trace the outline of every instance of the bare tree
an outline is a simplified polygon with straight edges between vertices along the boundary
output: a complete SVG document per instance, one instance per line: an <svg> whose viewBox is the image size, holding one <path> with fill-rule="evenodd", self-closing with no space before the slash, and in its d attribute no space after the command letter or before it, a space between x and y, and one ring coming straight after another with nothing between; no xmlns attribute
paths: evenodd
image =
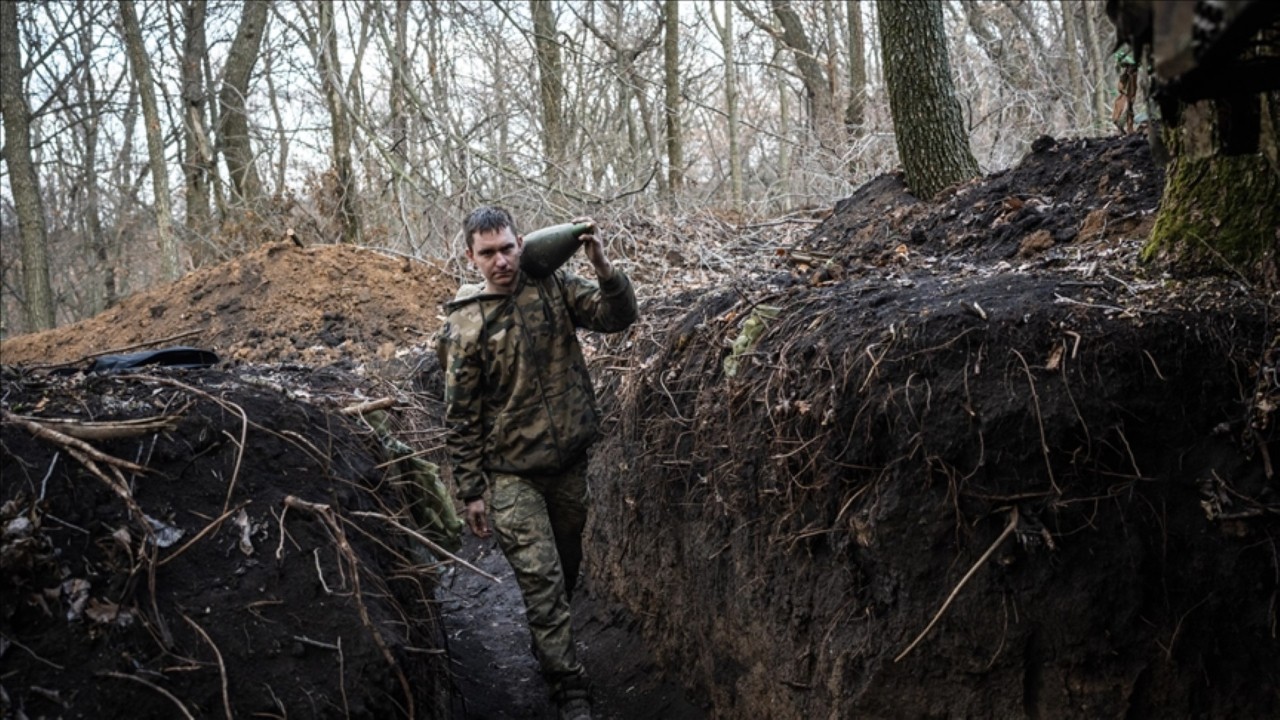
<svg viewBox="0 0 1280 720"><path fill-rule="evenodd" d="M0 4L0 108L5 124L5 158L10 170L10 185L17 217L21 247L24 300L24 319L28 331L50 329L56 324L47 253L47 238L38 177L31 153L30 112L23 86L23 67L19 50L18 3L4 2Z"/></svg>
<svg viewBox="0 0 1280 720"><path fill-rule="evenodd" d="M534 42L537 58L539 95L541 100L543 148L546 155L546 171L553 184L557 184L563 170L565 158L565 134L564 109L565 93L561 55L552 3L541 0L530 0L530 8L533 21Z"/></svg>
<svg viewBox="0 0 1280 720"><path fill-rule="evenodd" d="M866 114L866 96L867 74L865 58L865 46L861 7L859 0L846 0L848 20L848 31L847 50L849 58L849 94L845 117L845 123L850 135L856 137L865 132Z"/></svg>
<svg viewBox="0 0 1280 720"><path fill-rule="evenodd" d="M266 86L266 95L274 124L276 152L275 173L275 186L278 192L282 192L287 186L287 179L291 157L291 149L289 125L281 106L281 94L277 87L276 78L284 76L279 57L282 53L275 46L269 45L262 54L263 71L262 76Z"/></svg>
<svg viewBox="0 0 1280 720"><path fill-rule="evenodd" d="M612 164L624 174L656 175L659 196L669 197L668 186L669 174L656 173L661 153L661 140L654 116L648 88L654 85L647 77L643 67L648 51L658 46L665 28L664 15L660 14L639 24L626 14L636 9L636 5L612 0L602 4L608 17L607 27L602 27L585 14L578 15L584 25L611 53L615 112L611 121L606 118L605 125L618 128L625 135L625 146L629 151L619 158L614 150Z"/></svg>
<svg viewBox="0 0 1280 720"><path fill-rule="evenodd" d="M773 32L791 52L805 89L809 122L822 142L833 143L838 137L831 131L838 125L831 82L822 64L818 62L817 55L791 0L770 0L770 6L781 27Z"/></svg>
<svg viewBox="0 0 1280 720"><path fill-rule="evenodd" d="M183 115L184 159L183 163L186 191L186 226L189 234L201 240L209 232L212 217L209 186L213 168L213 157L209 141L205 107L207 96L203 70L203 61L207 54L205 22L207 11L207 0L186 0L182 7L183 42L181 64ZM193 243L190 248L194 257L198 245Z"/></svg>
<svg viewBox="0 0 1280 720"><path fill-rule="evenodd" d="M741 213L743 208L743 189L741 149L739 143L739 115L736 58L734 44L733 6L732 0L723 0L723 20L718 20L712 7L711 15L719 36L724 65L725 108L729 151L731 196L733 210L737 213Z"/></svg>
<svg viewBox="0 0 1280 720"><path fill-rule="evenodd" d="M683 184L683 146L680 111L679 32L679 0L666 0L663 7L664 27L664 66L665 108L669 190L673 195L679 192Z"/></svg>
<svg viewBox="0 0 1280 720"><path fill-rule="evenodd" d="M87 243L101 276L102 304L93 306L93 311L112 306L117 302L117 292L116 272L110 256L110 250L103 227L100 194L101 183L98 172L99 139L104 101L99 95L92 66L86 63L83 73L83 100L85 107L85 116L82 124L84 135L83 181L85 192L85 206L82 215L88 233ZM79 35L81 57L87 58L93 53L94 41L86 4L82 3L76 7L80 22Z"/></svg>
<svg viewBox="0 0 1280 720"><path fill-rule="evenodd" d="M176 280L180 275L180 264L178 248L173 232L168 179L168 168L165 160L163 134L155 94L155 89L150 60L144 45L137 15L133 0L120 0L121 23L126 46L142 106L153 186L156 232L160 253L162 279L169 281Z"/></svg>
<svg viewBox="0 0 1280 720"><path fill-rule="evenodd" d="M260 180L255 165L255 157L252 149L246 103L253 68L258 59L270 3L259 0L247 0L244 4L236 35L229 49L223 71L223 80L219 95L219 108L220 122L218 136L218 147L226 162L234 192L238 200L250 204L256 202L262 193Z"/></svg>
<svg viewBox="0 0 1280 720"><path fill-rule="evenodd" d="M390 125L393 152L403 161L407 153L407 82L407 67L410 62L407 39L409 0L395 0L395 9L393 23L394 45L388 50L391 68L390 109ZM398 181L396 187L401 187Z"/></svg>
<svg viewBox="0 0 1280 720"><path fill-rule="evenodd" d="M1062 12L1066 61L1070 83L1070 94L1067 101L1073 118L1078 118L1080 114L1077 108L1085 98L1082 64L1077 41L1071 0L1059 0Z"/></svg>
<svg viewBox="0 0 1280 720"><path fill-rule="evenodd" d="M352 132L349 117L349 102L340 89L341 70L338 58L337 39L333 18L333 4L327 0L320 0L317 4L319 23L319 35L314 44L322 86L329 109L331 121L332 150L339 214L341 223L343 243L359 243L362 234L360 217L357 207L357 196L358 190L352 167Z"/></svg>
<svg viewBox="0 0 1280 720"><path fill-rule="evenodd" d="M793 194L792 181L793 170L792 151L792 139L784 134L779 143L778 161L779 185L783 198L780 208L789 209L791 198ZM791 118L791 89L782 74L778 72L776 80L778 91L778 126L783 133L789 133L792 125Z"/></svg>
<svg viewBox="0 0 1280 720"><path fill-rule="evenodd" d="M1103 49L1103 43L1099 36L1096 13L1101 12L1100 3L1083 2L1083 11L1085 43L1092 61L1091 66L1093 76L1091 80L1094 123L1099 125L1109 116L1108 103L1108 93L1112 85L1111 78L1113 74L1107 65Z"/></svg>
<svg viewBox="0 0 1280 720"><path fill-rule="evenodd" d="M907 185L918 197L929 198L944 188L976 176L979 169L970 149L951 76L940 0L877 3L883 60L897 147L905 172Z"/></svg>

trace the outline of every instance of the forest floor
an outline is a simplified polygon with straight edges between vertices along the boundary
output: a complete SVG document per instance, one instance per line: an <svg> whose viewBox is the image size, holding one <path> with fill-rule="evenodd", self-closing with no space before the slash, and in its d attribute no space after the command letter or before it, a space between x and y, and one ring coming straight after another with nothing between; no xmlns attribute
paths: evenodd
<svg viewBox="0 0 1280 720"><path fill-rule="evenodd" d="M584 589L574 601L575 627L602 717L629 720L742 716L751 701L780 718L838 713L947 715L946 706L1051 717L1187 706L1242 716L1280 706L1276 638L1276 449L1280 351L1275 294L1221 276L1177 282L1136 261L1163 184L1140 136L1040 142L1018 167L967 183L931 202L915 201L895 175L876 178L831 209L746 228L706 216L673 220L600 217L614 257L636 280L643 318L622 337L584 336L609 415L608 436L591 465L597 509L589 524ZM424 548L402 530L418 489L391 472L375 424L345 409L389 396L394 437L440 461L440 375L427 342L461 279L447 266L346 246L279 242L140 294L78 324L0 342L3 465L0 636L3 717L206 716L383 717L539 718L553 717L530 650L519 593L494 545L466 537L457 556L500 582ZM767 447L803 430L817 437L865 417L815 398L865 392L907 366L939 393L981 382L992 403L1012 392L1008 359L989 360L980 346L954 361L914 349L922 364L882 354L910 334L948 344L975 331L964 323L983 323L1035 341L1026 376L1073 361L1087 325L1115 356L1140 357L1149 377L1175 377L1187 386L1159 388L1164 397L1223 391L1217 373L1228 367L1236 386L1210 416L1187 421L1235 471L1213 496L1245 514L1212 527L1249 545L1232 564L1196 556L1197 582L1234 588L1233 572L1248 571L1248 590L1198 607L1238 613L1242 633L1272 627L1233 664L1216 660L1242 642L1222 626L1174 635L1180 656L1194 655L1221 690L1178 690L1180 675L1144 670L1145 655L1118 669L1114 698L1063 712L1049 668L1029 679L991 658L985 672L1017 689L1011 705L957 705L955 688L982 674L956 659L963 636L915 651L952 667L929 666L927 684L827 652L852 596L866 603L866 620L892 615L895 639L933 614L946 594L923 589L969 566L953 542L991 540L961 522L960 496L948 526L912 534L914 518L877 516L860 493L793 507L764 502L765 468L722 461L755 490L718 486L691 426ZM767 304L812 310L779 322L760 345L789 374L784 381L732 385L721 368L742 321ZM210 349L224 360L216 369L144 368L121 374L85 373L96 356L174 344ZM802 585L754 574L747 560L780 561L790 572L828 554L848 569L855 549L893 571L877 581L872 564L860 567L862 591L810 576ZM1049 462L1048 444L1069 440L987 428L982 457ZM812 388L825 365L865 361L850 388ZM1069 389L1047 383L1031 390L1044 410L1086 406ZM1115 577L1106 574L1052 590L1083 606ZM1103 397L1117 405L1135 374L1098 367ZM919 438L888 424L881 455L914 454ZM1020 658L1052 666L1053 639L1027 639ZM816 628L827 634L808 649L808 677L797 676L797 643ZM1221 351L1182 361L1178 350L1203 334ZM1048 539L1065 542L1048 514L1062 505L1032 508ZM974 437L933 426L946 455ZM744 347L744 378L764 377L758 353ZM912 504L902 490L876 486L884 506ZM755 411L763 401L791 414L792 428ZM767 536L733 530L729 516L775 531ZM702 529L698 544L671 536L681 523ZM876 533L901 539L901 557L875 544ZM1168 620L1146 610L1126 616L1136 626ZM1059 632L1089 636L1117 630L1083 625ZM911 393L911 373L885 386ZM980 614L960 614L979 627L999 624ZM1021 497L1004 487L974 489L994 496ZM1005 366L979 379L978 363ZM813 659L834 660L821 677Z"/></svg>

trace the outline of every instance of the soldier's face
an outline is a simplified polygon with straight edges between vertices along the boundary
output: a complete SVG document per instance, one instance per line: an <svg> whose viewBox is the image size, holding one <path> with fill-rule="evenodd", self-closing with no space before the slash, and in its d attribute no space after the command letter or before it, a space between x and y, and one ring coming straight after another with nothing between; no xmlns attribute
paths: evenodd
<svg viewBox="0 0 1280 720"><path fill-rule="evenodd" d="M519 260L523 245L523 238L514 234L509 227L499 230L473 233L472 244L467 250L468 257L486 279L486 292L509 294L514 291L517 282L519 270Z"/></svg>

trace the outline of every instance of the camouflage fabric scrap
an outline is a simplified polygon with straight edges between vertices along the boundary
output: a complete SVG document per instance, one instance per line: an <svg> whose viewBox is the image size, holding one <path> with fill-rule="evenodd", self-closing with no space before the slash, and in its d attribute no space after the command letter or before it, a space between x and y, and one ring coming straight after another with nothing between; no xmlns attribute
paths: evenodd
<svg viewBox="0 0 1280 720"><path fill-rule="evenodd" d="M463 522L456 512L454 503L441 477L439 466L417 455L413 448L399 440L389 431L387 413L379 411L365 417L377 435L386 461L392 462L391 471L396 481L410 483L405 493L411 500L409 511L419 532L449 552L457 552L461 547L461 533Z"/></svg>

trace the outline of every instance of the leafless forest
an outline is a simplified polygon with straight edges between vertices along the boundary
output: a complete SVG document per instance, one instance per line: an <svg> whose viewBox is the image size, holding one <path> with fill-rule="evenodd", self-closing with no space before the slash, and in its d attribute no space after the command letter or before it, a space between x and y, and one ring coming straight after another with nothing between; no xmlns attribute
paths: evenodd
<svg viewBox="0 0 1280 720"><path fill-rule="evenodd" d="M57 325L93 315L126 295L270 241L293 236L306 243L351 242L418 256L456 256L458 218L479 202L505 203L530 227L584 212L603 218L675 218L708 213L738 225L829 205L899 163L888 99L876 6L855 0L743 0L555 2L355 2L194 0L14 2L4 41L21 61L6 64L28 106L31 162L44 223L53 311ZM1116 84L1115 39L1100 2L960 1L941 4L951 71L973 157L985 173L1009 166L1040 135L1069 136L1114 132L1111 117ZM12 159L1 166L0 221L3 234L3 337L30 331L17 226ZM6 113L6 144L16 134Z"/></svg>

